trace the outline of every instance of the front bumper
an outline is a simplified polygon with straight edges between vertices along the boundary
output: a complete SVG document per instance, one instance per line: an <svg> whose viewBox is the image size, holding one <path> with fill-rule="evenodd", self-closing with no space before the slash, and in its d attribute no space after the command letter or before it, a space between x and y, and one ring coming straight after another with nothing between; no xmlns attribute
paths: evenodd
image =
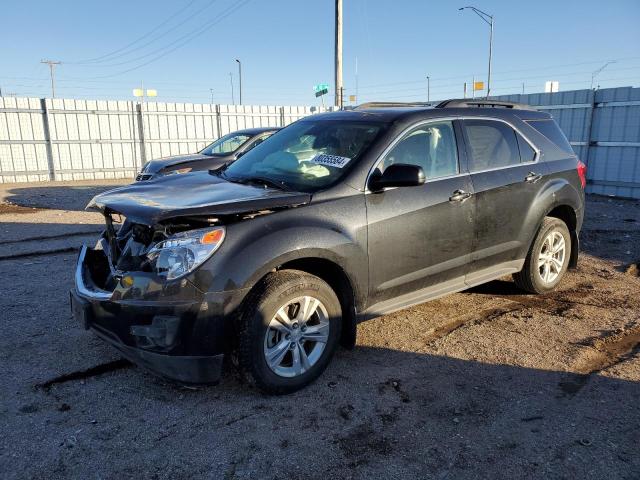
<svg viewBox="0 0 640 480"><path fill-rule="evenodd" d="M163 283L154 275L142 272L127 274L119 283L113 292L102 290L93 281L89 262L98 252L82 246L76 267L75 287L70 293L72 314L79 323L119 350L126 358L157 375L184 384L213 384L220 380L224 355L231 347L229 339L233 338L231 317L246 292L239 290L224 292L202 292L186 279L177 282Z"/></svg>

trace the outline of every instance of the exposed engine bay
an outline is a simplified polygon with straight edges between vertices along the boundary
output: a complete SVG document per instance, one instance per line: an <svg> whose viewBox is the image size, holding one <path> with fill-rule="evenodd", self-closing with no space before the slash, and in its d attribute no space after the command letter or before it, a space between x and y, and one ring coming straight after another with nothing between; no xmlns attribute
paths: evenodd
<svg viewBox="0 0 640 480"><path fill-rule="evenodd" d="M154 273L168 280L173 280L190 272L202 263L217 249L224 239L226 225L273 213L277 210L272 209L220 217L179 217L172 221L166 221L152 227L130 221L120 214L111 212L104 213L106 227L94 249L87 252L93 280L101 289L112 290L119 279L128 272L143 272Z"/></svg>

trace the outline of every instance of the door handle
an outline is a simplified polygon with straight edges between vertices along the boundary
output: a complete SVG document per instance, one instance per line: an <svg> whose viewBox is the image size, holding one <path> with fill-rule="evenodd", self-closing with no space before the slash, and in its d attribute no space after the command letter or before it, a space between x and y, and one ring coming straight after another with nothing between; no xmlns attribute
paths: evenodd
<svg viewBox="0 0 640 480"><path fill-rule="evenodd" d="M449 201L452 202L463 202L467 199L472 196L472 194L463 190L458 189L453 192L453 193L451 197L449 197Z"/></svg>
<svg viewBox="0 0 640 480"><path fill-rule="evenodd" d="M528 183L535 183L541 179L543 175L533 172L529 172L525 178L524 181Z"/></svg>

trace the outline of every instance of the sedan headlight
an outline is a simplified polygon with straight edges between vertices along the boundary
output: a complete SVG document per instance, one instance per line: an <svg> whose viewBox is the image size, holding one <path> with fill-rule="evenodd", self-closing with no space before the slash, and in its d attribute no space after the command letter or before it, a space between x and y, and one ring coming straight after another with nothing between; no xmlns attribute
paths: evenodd
<svg viewBox="0 0 640 480"><path fill-rule="evenodd" d="M157 274L164 277L168 280L174 280L190 273L208 259L221 245L225 237L225 227L220 227L192 230L176 234L156 244L147 254L147 258L153 262Z"/></svg>

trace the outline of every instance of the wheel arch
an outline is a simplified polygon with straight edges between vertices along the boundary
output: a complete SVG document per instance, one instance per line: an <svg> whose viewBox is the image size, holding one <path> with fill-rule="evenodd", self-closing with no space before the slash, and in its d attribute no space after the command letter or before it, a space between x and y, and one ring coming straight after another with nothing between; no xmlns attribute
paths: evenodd
<svg viewBox="0 0 640 480"><path fill-rule="evenodd" d="M571 240L571 252L569 260L569 268L576 268L578 259L579 249L579 240L577 232L577 228L578 218L576 210L568 204L554 205L546 214L545 216L561 219L566 224L570 234Z"/></svg>
<svg viewBox="0 0 640 480"><path fill-rule="evenodd" d="M288 260L281 263L265 274L254 284L257 285L270 273L274 271L291 270L298 270L316 276L326 282L332 289L338 298L341 306L342 314L342 329L340 337L340 344L349 349L355 347L357 318L356 315L357 301L356 294L353 283L346 271L336 262L327 258L315 256L308 256Z"/></svg>

